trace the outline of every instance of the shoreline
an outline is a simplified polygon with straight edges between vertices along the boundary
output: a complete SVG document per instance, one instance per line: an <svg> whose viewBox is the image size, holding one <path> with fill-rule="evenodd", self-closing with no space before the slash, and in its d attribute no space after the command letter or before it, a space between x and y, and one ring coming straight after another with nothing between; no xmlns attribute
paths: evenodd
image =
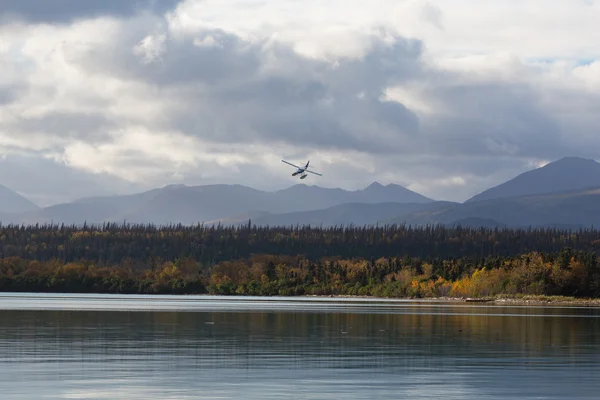
<svg viewBox="0 0 600 400"><path fill-rule="evenodd" d="M469 304L519 306L551 306L600 307L600 298L581 298L558 296L534 295L517 295L513 296L503 295L492 297L425 297L421 298L409 297L386 297L351 295L306 295L294 296L278 295L270 296L248 295L225 295L204 293L200 294L171 294L167 293L155 294L133 293L59 292L21 292L1 291L0 297L16 297L32 295L36 296L68 295L75 296L80 295L84 297L96 295L121 296L125 297L132 296L179 298L183 299L190 296L205 297L218 297L227 299L243 301L244 299L261 298L266 299L270 298L285 299L327 299L331 301L337 299L352 299L364 301L405 302L415 301L419 302L462 303Z"/></svg>
<svg viewBox="0 0 600 400"><path fill-rule="evenodd" d="M464 297L466 298L452 297L418 298L391 298L368 296L336 295L306 295L300 297L321 298L344 298L353 299L376 300L426 301L435 302L479 304L508 305L524 305L541 306L545 305L558 306L573 306L600 307L600 298L581 298L557 296L533 295L522 295L512 296L500 295L496 297L486 297L476 298Z"/></svg>

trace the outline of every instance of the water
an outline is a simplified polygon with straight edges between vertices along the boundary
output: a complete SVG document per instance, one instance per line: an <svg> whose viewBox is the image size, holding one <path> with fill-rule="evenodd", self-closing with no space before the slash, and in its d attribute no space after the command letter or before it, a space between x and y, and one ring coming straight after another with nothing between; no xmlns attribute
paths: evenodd
<svg viewBox="0 0 600 400"><path fill-rule="evenodd" d="M2 399L351 399L469 399L597 399L600 392L600 309L586 308L515 307L457 303L277 298L233 298L205 296L123 296L43 294L0 294L0 393Z"/></svg>

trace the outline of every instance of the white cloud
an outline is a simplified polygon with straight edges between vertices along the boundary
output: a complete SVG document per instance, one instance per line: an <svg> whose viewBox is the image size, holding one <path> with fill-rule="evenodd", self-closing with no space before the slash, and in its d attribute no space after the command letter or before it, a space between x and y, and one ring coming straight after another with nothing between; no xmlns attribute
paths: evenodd
<svg viewBox="0 0 600 400"><path fill-rule="evenodd" d="M202 47L216 47L221 48L224 46L212 35L208 35L202 38L195 38L193 42L195 46Z"/></svg>
<svg viewBox="0 0 600 400"><path fill-rule="evenodd" d="M600 61L595 61L588 64L576 67L573 72L575 77L576 78L580 79L585 88L592 92L596 92L596 93L600 91Z"/></svg>
<svg viewBox="0 0 600 400"><path fill-rule="evenodd" d="M304 2L286 1L259 2L245 0L236 0L228 1L208 0L202 1L188 0L180 3L176 9L168 15L170 29L174 32L192 34L199 31L214 29L221 29L250 41L271 38L290 45L303 56L333 58L342 56L359 57L371 48L373 35L380 36L382 27L395 32L399 26L403 26L402 33L410 35L421 30L429 30L431 24L438 25L442 12L430 2L417 0L402 0L393 2L388 0L358 0L351 3L341 0L325 2L310 0Z"/></svg>
<svg viewBox="0 0 600 400"><path fill-rule="evenodd" d="M143 63L148 64L161 59L166 49L165 42L166 38L166 34L155 34L153 35L149 35L140 41L138 45L135 46L133 51L136 55L141 57Z"/></svg>
<svg viewBox="0 0 600 400"><path fill-rule="evenodd" d="M551 162L553 160L530 160L528 164L530 168L539 168L543 167Z"/></svg>
<svg viewBox="0 0 600 400"><path fill-rule="evenodd" d="M375 180L403 184L435 198L462 200L523 170L569 154L600 158L596 127L600 124L600 47L597 40L600 9L598 2L572 0L541 1L392 0L318 1L185 0L164 14L132 11L112 3L101 10L73 9L78 19L60 18L23 8L24 22L5 21L0 26L0 154L30 153L38 157L48 156L90 176L106 175L152 187L176 181L195 183L224 181L272 188L292 183L278 159L286 157L301 161L310 158L325 174L318 184L356 188ZM10 8L19 12L17 1Z"/></svg>
<svg viewBox="0 0 600 400"><path fill-rule="evenodd" d="M300 2L283 0L258 3L250 0L206 1L187 0L182 2L169 16L172 29L193 32L197 30L218 28L247 37L270 36L276 34L278 38L320 52L324 49L348 53L348 46L357 50L365 33L370 33L382 26L392 29L405 36L422 38L432 53L453 56L510 52L520 57L531 59L571 58L576 59L598 57L599 48L593 39L597 33L597 22L600 15L600 4L583 0L555 0L549 8L547 0L483 0L475 2L467 0L357 0L350 2L339 0L324 2L313 0Z"/></svg>

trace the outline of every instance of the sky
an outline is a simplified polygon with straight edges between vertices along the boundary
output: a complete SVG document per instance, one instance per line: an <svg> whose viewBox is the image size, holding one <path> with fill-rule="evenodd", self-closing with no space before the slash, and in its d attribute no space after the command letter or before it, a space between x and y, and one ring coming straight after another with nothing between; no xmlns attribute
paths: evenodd
<svg viewBox="0 0 600 400"><path fill-rule="evenodd" d="M242 184L265 190L277 190L298 183L281 159L301 163L307 160L323 177L310 176L304 183L355 190L375 182L399 184L437 200L463 201L518 174L566 156L600 159L600 25L600 0L553 0L551 8L546 0L303 0L103 0L0 0L0 179L1 183L43 206L94 195L131 193L171 184Z"/></svg>

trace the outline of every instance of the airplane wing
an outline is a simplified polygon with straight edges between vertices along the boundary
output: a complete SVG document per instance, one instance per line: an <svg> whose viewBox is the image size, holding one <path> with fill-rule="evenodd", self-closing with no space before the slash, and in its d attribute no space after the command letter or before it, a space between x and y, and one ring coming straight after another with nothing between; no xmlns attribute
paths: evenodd
<svg viewBox="0 0 600 400"><path fill-rule="evenodd" d="M282 162L294 167L300 169L302 169L302 167L300 167L284 160L281 160Z"/></svg>
<svg viewBox="0 0 600 400"><path fill-rule="evenodd" d="M309 172L316 175L321 176L323 175L319 173L317 173L317 172L306 169L305 172Z"/></svg>

